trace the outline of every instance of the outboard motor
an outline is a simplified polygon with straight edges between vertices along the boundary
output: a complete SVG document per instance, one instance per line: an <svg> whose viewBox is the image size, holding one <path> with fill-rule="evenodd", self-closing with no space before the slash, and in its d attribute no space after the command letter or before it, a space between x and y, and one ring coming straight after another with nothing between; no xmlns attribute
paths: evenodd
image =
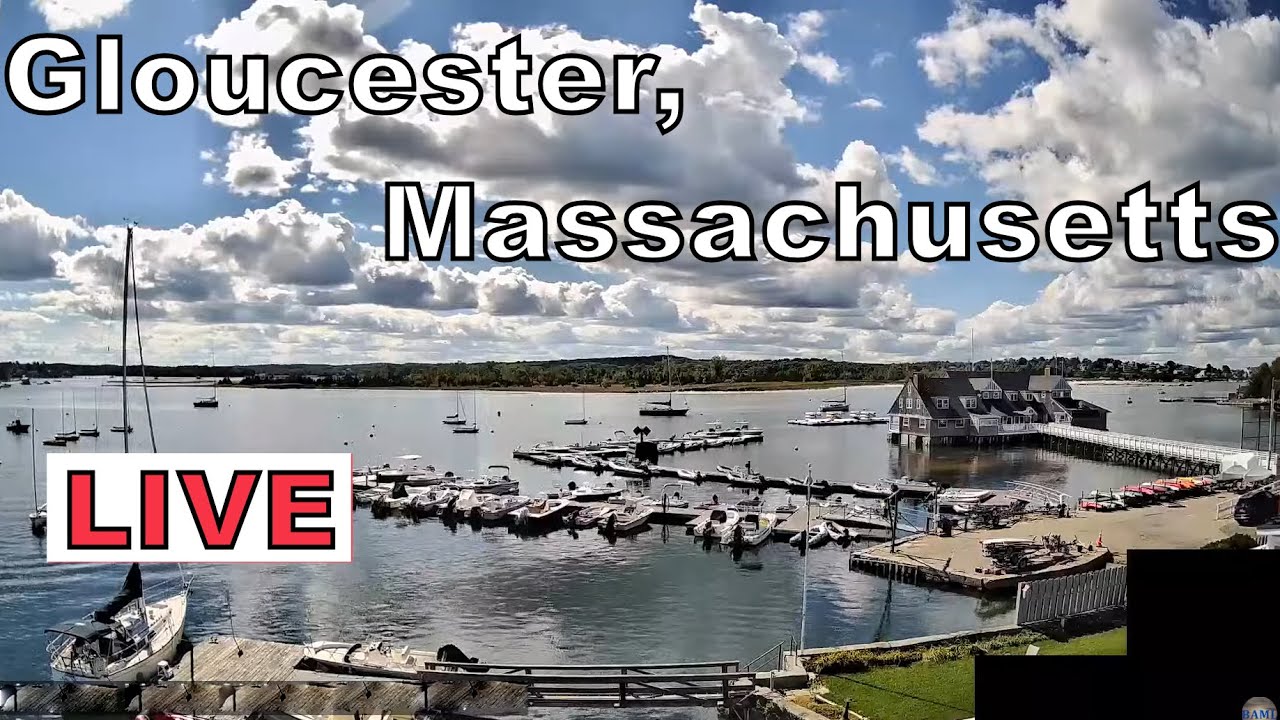
<svg viewBox="0 0 1280 720"><path fill-rule="evenodd" d="M744 532L740 523L734 526L732 533L732 547L735 549L742 549Z"/></svg>
<svg viewBox="0 0 1280 720"><path fill-rule="evenodd" d="M610 512L603 526L601 526L601 533L611 536L616 534L616 515Z"/></svg>

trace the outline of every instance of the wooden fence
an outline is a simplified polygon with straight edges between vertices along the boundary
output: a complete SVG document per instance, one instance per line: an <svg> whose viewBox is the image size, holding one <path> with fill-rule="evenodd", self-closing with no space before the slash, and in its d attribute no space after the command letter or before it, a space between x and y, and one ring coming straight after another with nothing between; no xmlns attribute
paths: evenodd
<svg viewBox="0 0 1280 720"><path fill-rule="evenodd" d="M1017 625L1026 625L1059 620L1100 611L1127 607L1127 568L1121 565L1091 572L1019 584L1016 603Z"/></svg>

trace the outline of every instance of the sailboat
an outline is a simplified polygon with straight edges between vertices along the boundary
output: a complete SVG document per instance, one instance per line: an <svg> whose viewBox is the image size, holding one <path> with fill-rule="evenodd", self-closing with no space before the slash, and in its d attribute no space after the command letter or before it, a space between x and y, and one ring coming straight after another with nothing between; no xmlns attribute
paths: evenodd
<svg viewBox="0 0 1280 720"><path fill-rule="evenodd" d="M475 434L479 432L477 421L477 412L475 400L475 391L473 391L473 418L471 424L458 425L452 428L452 432L456 434Z"/></svg>
<svg viewBox="0 0 1280 720"><path fill-rule="evenodd" d="M98 392L96 387L94 392L95 402L95 406L94 423L92 427L87 429L80 429L79 434L84 437L99 437L99 428L98 421L99 407Z"/></svg>
<svg viewBox="0 0 1280 720"><path fill-rule="evenodd" d="M649 400L638 409L641 416L651 416L674 417L686 416L689 411L689 406L675 407L673 403L673 394L671 388L671 372L669 347L666 347L666 363L668 394L666 400Z"/></svg>
<svg viewBox="0 0 1280 720"><path fill-rule="evenodd" d="M51 666L56 674L71 679L105 681L142 681L155 675L161 664L171 662L176 656L183 635L191 579L183 573L175 580L144 590L140 565L134 562L130 567L120 591L104 605L77 621L67 622L48 629L54 636L47 647ZM127 228L124 265L124 334L127 338L129 289L133 252L133 226ZM128 427L127 347L122 347L122 365L123 421ZM126 434L124 452L129 452Z"/></svg>
<svg viewBox="0 0 1280 720"><path fill-rule="evenodd" d="M819 409L824 412L848 412L850 407L847 400L847 384L842 385L842 398L839 400L831 399L823 401ZM844 354L841 351L841 367L843 371Z"/></svg>
<svg viewBox="0 0 1280 720"><path fill-rule="evenodd" d="M62 424L63 430L55 434L53 439L58 440L62 440L64 443L69 442L74 442L79 439L79 435L78 431L74 429L74 419L75 405L73 392L73 429L69 431L66 428L65 419L66 415L65 410L65 393L63 396L63 401L61 405L62 409Z"/></svg>
<svg viewBox="0 0 1280 720"><path fill-rule="evenodd" d="M38 476L36 468L37 457L34 433L31 437L33 494L33 512L29 514L32 533L38 536L44 534L47 526L47 504L39 503ZM34 410L32 410L32 426L35 422Z"/></svg>
<svg viewBox="0 0 1280 720"><path fill-rule="evenodd" d="M199 398L193 402L193 407L198 408L219 408L219 403L217 397L217 393L218 381L215 374L215 378L212 387L212 395L208 397ZM210 366L213 367L213 356L211 352L211 357Z"/></svg>
<svg viewBox="0 0 1280 720"><path fill-rule="evenodd" d="M565 425L586 425L588 422L585 410L585 391L582 395L582 416L579 418L566 419L564 422Z"/></svg>
<svg viewBox="0 0 1280 720"><path fill-rule="evenodd" d="M442 424L458 426L466 425L467 421L465 415L465 409L462 404L461 400L460 391L455 394L455 412L445 417Z"/></svg>

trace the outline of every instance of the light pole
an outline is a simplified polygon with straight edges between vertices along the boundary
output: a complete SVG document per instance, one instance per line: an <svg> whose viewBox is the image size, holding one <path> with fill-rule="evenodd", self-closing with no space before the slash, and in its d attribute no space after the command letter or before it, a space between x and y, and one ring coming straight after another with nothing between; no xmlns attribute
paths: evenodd
<svg viewBox="0 0 1280 720"><path fill-rule="evenodd" d="M806 489L805 524L802 534L801 550L803 554L801 625L799 643L799 650L803 652L805 645L805 636L807 613L807 572L808 548L810 517L812 476L812 466L810 462L807 466L805 482Z"/></svg>

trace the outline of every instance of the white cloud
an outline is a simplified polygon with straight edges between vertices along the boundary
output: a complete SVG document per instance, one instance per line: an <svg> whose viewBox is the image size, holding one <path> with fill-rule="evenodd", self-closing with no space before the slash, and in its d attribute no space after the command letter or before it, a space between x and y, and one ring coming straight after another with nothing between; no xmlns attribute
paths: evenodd
<svg viewBox="0 0 1280 720"><path fill-rule="evenodd" d="M873 68L878 67L884 64L895 57L894 53L887 51L877 51L872 57L869 62L869 66Z"/></svg>
<svg viewBox="0 0 1280 720"><path fill-rule="evenodd" d="M924 186L933 186L941 184L943 180L937 169L930 163L904 145L897 154L886 155L886 160L897 166L906 173L913 183Z"/></svg>
<svg viewBox="0 0 1280 720"><path fill-rule="evenodd" d="M858 109L872 110L872 111L884 109L885 105L882 101L874 97L865 97L851 104L851 107Z"/></svg>
<svg viewBox="0 0 1280 720"><path fill-rule="evenodd" d="M35 280L53 277L55 268L54 253L67 246L69 241L88 237L88 227L82 218L61 218L33 205L22 196L10 189L0 190L0 281L14 281Z"/></svg>
<svg viewBox="0 0 1280 720"><path fill-rule="evenodd" d="M847 72L834 58L822 52L810 50L824 34L822 28L827 18L822 12L811 10L792 15L789 20L786 38L799 53L797 61L799 65L826 83L835 84L843 80Z"/></svg>
<svg viewBox="0 0 1280 720"><path fill-rule="evenodd" d="M302 160L286 160L280 157L270 145L266 134L249 132L235 132L228 144L225 169L220 181L235 194L245 196L252 195L279 196L290 190L292 177L299 172Z"/></svg>
<svg viewBox="0 0 1280 720"><path fill-rule="evenodd" d="M919 129L920 138L942 149L949 159L970 165L994 196L1025 200L1042 214L1065 200L1090 200L1112 209L1127 190L1150 180L1155 201L1168 202L1174 191L1199 180L1204 198L1217 206L1232 200L1272 198L1280 177L1280 132L1269 119L1280 113L1275 77L1280 71L1280 20L1267 16L1226 20L1210 26L1175 15L1159 0L1069 0L1037 7L1032 17L978 10L970 3L961 3L944 32L923 38L919 44L929 78L939 85L980 78L1010 51L1025 50L1039 55L1048 65L1048 75L980 113L946 106L931 111ZM1166 246L1166 262L1139 265L1115 245L1104 259L1081 266L1039 256L1023 266L1058 273L1033 302L1022 306L998 302L968 323L995 348L1046 347L1120 356L1169 354L1187 349L1215 361L1246 353L1253 360L1280 350L1276 304L1280 281L1273 267L1184 264ZM1172 227L1157 222L1152 235L1168 243Z"/></svg>
<svg viewBox="0 0 1280 720"><path fill-rule="evenodd" d="M31 0L31 4L44 18L49 29L56 32L82 29L100 26L105 22L126 12L132 0Z"/></svg>

